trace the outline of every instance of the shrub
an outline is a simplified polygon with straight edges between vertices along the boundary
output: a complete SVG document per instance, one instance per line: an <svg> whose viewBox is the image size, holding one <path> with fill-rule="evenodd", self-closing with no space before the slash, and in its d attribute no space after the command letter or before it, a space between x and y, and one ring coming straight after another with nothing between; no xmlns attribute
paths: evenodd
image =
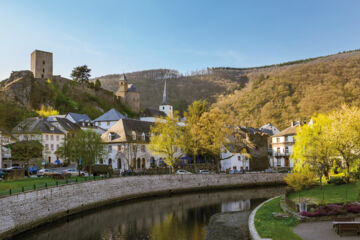
<svg viewBox="0 0 360 240"><path fill-rule="evenodd" d="M328 184L333 184L338 185L345 184L347 183L344 177L331 177L329 181L328 180Z"/></svg>
<svg viewBox="0 0 360 240"><path fill-rule="evenodd" d="M306 188L309 188L315 185L316 184L315 179L316 179L316 175L313 172L309 171L305 171L303 172L296 172L289 174L286 175L284 179L287 184L296 191L299 191Z"/></svg>
<svg viewBox="0 0 360 240"><path fill-rule="evenodd" d="M105 174L109 174L111 175L113 170L111 165L107 165L97 164L98 165L93 165L91 168L93 175L97 176L98 175Z"/></svg>
<svg viewBox="0 0 360 240"><path fill-rule="evenodd" d="M345 208L346 208L347 212L354 213L360 213L360 204L350 203L351 204L347 204Z"/></svg>

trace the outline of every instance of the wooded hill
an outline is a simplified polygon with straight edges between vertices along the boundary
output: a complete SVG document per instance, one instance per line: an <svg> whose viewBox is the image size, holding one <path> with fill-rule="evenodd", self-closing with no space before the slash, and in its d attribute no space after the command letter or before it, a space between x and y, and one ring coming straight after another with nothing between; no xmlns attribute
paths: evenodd
<svg viewBox="0 0 360 240"><path fill-rule="evenodd" d="M62 114L70 112L84 113L93 119L99 116L109 109L114 108L123 113L127 113L130 116L134 116L133 112L114 98L112 92L102 89L96 90L85 85L79 84L65 78L55 76L48 80L42 79L35 79L31 71L18 71L12 73L10 77L0 83L0 128L4 128L10 130L20 121L27 117L36 116L35 111L40 109L41 105L51 106Z"/></svg>
<svg viewBox="0 0 360 240"><path fill-rule="evenodd" d="M210 68L205 71L195 72L189 75L185 76L174 70L162 69L137 72L126 74L129 82L134 83L141 94L141 102L142 108L149 107L156 107L161 103L164 79L167 79L169 102L174 105L175 109L182 110L194 100L206 99L220 107L234 120L236 124L257 127L268 122L272 123L281 129L289 125L292 120L308 120L315 113L326 113L338 107L343 103L349 103L360 104L360 51L356 50L327 56L305 59L273 65L250 68ZM117 91L119 74L115 74L96 78L100 80L103 88L112 91Z"/></svg>

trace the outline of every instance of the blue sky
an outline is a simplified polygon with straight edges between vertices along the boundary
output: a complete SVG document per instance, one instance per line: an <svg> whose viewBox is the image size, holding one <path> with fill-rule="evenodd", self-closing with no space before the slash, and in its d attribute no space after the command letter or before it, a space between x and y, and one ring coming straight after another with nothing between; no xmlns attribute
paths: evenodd
<svg viewBox="0 0 360 240"><path fill-rule="evenodd" d="M35 49L54 52L54 73L68 77L74 66L86 64L91 68L94 76L158 68L176 69L183 73L187 73L209 67L225 66L232 67L247 67L265 65L335 53L340 51L360 48L360 1L342 0L332 0L270 1L266 0L238 1L223 0L213 1L161 0L104 1L32 0L34 1L1 0L0 8L0 79L4 79L14 70L30 69L30 53Z"/></svg>

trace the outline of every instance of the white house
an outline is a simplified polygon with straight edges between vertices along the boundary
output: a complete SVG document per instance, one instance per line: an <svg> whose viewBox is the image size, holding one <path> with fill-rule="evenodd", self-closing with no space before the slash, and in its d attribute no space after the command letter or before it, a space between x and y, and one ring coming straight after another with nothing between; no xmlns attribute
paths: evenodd
<svg viewBox="0 0 360 240"><path fill-rule="evenodd" d="M232 170L249 170L250 168L250 161L246 154L242 153L242 151L233 146L231 147L223 148L223 150L221 154L221 159L224 159L220 161L221 167L221 171Z"/></svg>
<svg viewBox="0 0 360 240"><path fill-rule="evenodd" d="M24 120L17 125L12 131L13 136L19 141L23 141L34 140L38 141L44 146L43 153L43 159L48 163L56 163L57 160L62 161L56 154L56 152L61 145L64 143L65 133L60 130L53 125L49 122L42 118L34 117L30 118Z"/></svg>
<svg viewBox="0 0 360 240"><path fill-rule="evenodd" d="M292 121L291 126L276 134L271 137L272 141L271 140L272 148L272 155L270 158L270 166L275 168L280 167L288 167L292 168L294 167L294 163L293 159L290 158L292 153L293 153L293 146L295 143L295 136L299 127L301 126L301 124L298 120L298 122L293 122Z"/></svg>
<svg viewBox="0 0 360 240"><path fill-rule="evenodd" d="M117 122L121 119L125 119L126 117L115 109L114 108L110 109L110 110L94 120L93 119L94 126L99 127L102 129L108 130L109 129Z"/></svg>

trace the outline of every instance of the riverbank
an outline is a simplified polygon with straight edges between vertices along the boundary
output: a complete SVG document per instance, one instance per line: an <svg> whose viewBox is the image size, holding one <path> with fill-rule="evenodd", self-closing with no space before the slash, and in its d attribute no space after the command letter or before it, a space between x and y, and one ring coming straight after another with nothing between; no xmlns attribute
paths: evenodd
<svg viewBox="0 0 360 240"><path fill-rule="evenodd" d="M205 175L191 174L193 175L170 175L148 176L140 176L116 178L66 185L37 191L21 193L0 199L0 212L2 212L0 219L1 224L0 229L0 238L4 238L35 227L45 223L89 209L106 205L106 204L138 198L153 196L165 195L177 193L203 191L256 186L267 186L284 184L283 179L285 174L275 173L268 174L260 173L254 174L232 175L221 174L217 175L213 174Z"/></svg>

